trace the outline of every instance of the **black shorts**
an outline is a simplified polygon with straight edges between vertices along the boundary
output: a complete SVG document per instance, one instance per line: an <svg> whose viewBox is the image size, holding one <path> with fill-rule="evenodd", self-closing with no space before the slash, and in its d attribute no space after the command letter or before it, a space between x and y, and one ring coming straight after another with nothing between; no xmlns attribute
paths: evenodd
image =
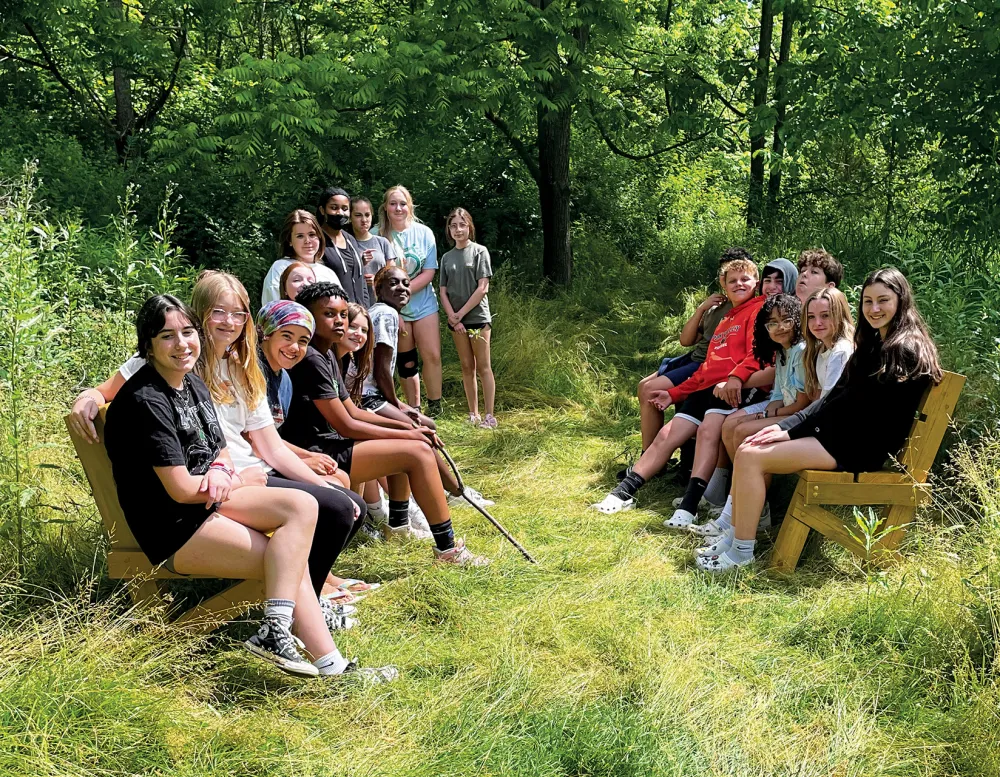
<svg viewBox="0 0 1000 777"><path fill-rule="evenodd" d="M714 387L696 392L685 399L677 408L674 417L683 418L699 426L707 414L716 414L729 415L737 410L760 400L768 395L768 393L756 388L742 390L740 404L736 409L714 395Z"/></svg>
<svg viewBox="0 0 1000 777"><path fill-rule="evenodd" d="M332 458L336 461L338 468L350 475L353 453L353 448L356 441L349 439L322 439L320 444L312 446L308 449L317 452L324 453Z"/></svg>
<svg viewBox="0 0 1000 777"><path fill-rule="evenodd" d="M365 410L371 412L376 413L388 402L381 393L363 395L361 399L361 407Z"/></svg>

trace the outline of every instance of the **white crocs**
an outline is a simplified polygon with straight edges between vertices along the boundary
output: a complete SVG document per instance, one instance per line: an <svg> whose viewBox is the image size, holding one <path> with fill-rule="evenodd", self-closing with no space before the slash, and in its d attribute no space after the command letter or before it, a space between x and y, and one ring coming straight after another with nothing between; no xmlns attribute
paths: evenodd
<svg viewBox="0 0 1000 777"><path fill-rule="evenodd" d="M715 506L703 497L699 501L698 506L698 510L715 508ZM680 507L684 497L678 497L672 500L672 506L676 509Z"/></svg>
<svg viewBox="0 0 1000 777"><path fill-rule="evenodd" d="M696 516L684 510L677 509L671 517L664 521L663 525L667 528L674 529L687 530L689 526L694 523Z"/></svg>
<svg viewBox="0 0 1000 777"><path fill-rule="evenodd" d="M600 502L590 506L603 514L612 514L633 509L635 502L634 498L623 500L611 493L610 493Z"/></svg>
<svg viewBox="0 0 1000 777"><path fill-rule="evenodd" d="M713 574L722 574L730 572L738 568L747 566L753 564L755 560L753 556L745 560L735 560L730 557L726 551L720 555L698 557L695 562L697 567L703 571Z"/></svg>
<svg viewBox="0 0 1000 777"><path fill-rule="evenodd" d="M724 534L724 530L714 519L702 524L691 524L688 528L691 533L697 536L706 538L711 537L717 537Z"/></svg>

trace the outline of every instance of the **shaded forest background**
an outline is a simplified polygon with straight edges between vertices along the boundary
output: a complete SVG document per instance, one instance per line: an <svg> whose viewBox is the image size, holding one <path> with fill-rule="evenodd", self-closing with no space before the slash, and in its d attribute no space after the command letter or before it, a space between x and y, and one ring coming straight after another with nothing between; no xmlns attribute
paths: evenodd
<svg viewBox="0 0 1000 777"><path fill-rule="evenodd" d="M78 387L101 381L132 351L132 313L150 292L184 291L202 266L231 270L255 293L277 253L276 231L291 208L313 207L319 190L334 183L378 202L388 185L406 184L443 249L443 216L458 204L470 210L499 270L491 295L499 315L494 351L502 408L575 405L627 419L635 415L634 386L676 342L677 327L694 299L711 286L717 255L725 245L746 244L762 260L824 245L846 265L848 294L872 267L895 263L910 276L948 367L971 377L958 414L960 431L970 442L993 430L1000 408L1000 284L996 282L1000 140L1000 1L892 3L888 0L667 0L628 2L565 0L410 0L405 3L195 0L7 0L0 7L0 373L3 383L0 509L19 569L29 561L29 528L65 520L55 497L64 487L45 446L66 447L57 421ZM446 353L446 394L461 397L455 355Z"/></svg>
<svg viewBox="0 0 1000 777"><path fill-rule="evenodd" d="M460 203L475 213L484 242L530 275L565 285L571 281L571 240L582 233L602 235L631 263L659 273L679 254L732 237L765 249L794 249L804 242L823 242L851 265L907 240L981 268L991 260L998 222L998 172L1000 4L993 1L892 3L888 0L668 0L624 2L525 0L370 2L113 0L34 0L5 3L0 23L0 176L15 177L26 159L38 159L43 203L62 218L97 226L109 220L129 183L138 183L138 221L151 225L168 184L182 198L176 242L198 266L255 268L274 259L274 229L290 208L311 204L317 191L333 182L376 199L387 186L402 182L413 190L422 218L439 231L444 212Z"/></svg>

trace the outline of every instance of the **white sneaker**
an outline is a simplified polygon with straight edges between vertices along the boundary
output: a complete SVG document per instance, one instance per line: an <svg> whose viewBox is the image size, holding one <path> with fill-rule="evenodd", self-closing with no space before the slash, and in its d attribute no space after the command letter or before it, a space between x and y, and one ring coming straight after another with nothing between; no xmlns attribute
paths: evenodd
<svg viewBox="0 0 1000 777"><path fill-rule="evenodd" d="M464 504L466 498L476 504L483 508L496 505L494 501L487 499L478 491L466 485L464 492L464 496L448 494L447 499L449 506L454 506Z"/></svg>
<svg viewBox="0 0 1000 777"><path fill-rule="evenodd" d="M484 556L478 556L471 553L466 546L463 539L457 539L454 547L445 551L441 551L436 548L434 549L435 561L439 563L445 563L460 566L469 566L478 567L490 565L490 559Z"/></svg>
<svg viewBox="0 0 1000 777"><path fill-rule="evenodd" d="M601 502L590 506L604 514L612 514L633 509L635 502L634 498L623 500L613 494L609 493Z"/></svg>
<svg viewBox="0 0 1000 777"><path fill-rule="evenodd" d="M387 524L383 524L380 528L386 541L396 543L406 543L416 541L423 541L433 536L428 530L426 534L415 528L412 524L408 524L398 527L392 527Z"/></svg>
<svg viewBox="0 0 1000 777"><path fill-rule="evenodd" d="M677 509L669 519L665 520L663 524L666 528L675 529L687 530L689 526L694 523L696 516L684 510Z"/></svg>
<svg viewBox="0 0 1000 777"><path fill-rule="evenodd" d="M432 535L429 524L424 514L413 498L411 497L409 501L408 510L409 521L411 527L417 534L420 539L432 539Z"/></svg>

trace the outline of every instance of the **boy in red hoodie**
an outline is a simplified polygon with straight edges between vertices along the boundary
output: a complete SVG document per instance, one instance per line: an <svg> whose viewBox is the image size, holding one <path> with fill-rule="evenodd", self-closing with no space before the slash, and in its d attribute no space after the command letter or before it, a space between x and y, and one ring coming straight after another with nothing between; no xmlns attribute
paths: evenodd
<svg viewBox="0 0 1000 777"><path fill-rule="evenodd" d="M720 438L721 426L727 415L742 406L757 400L762 389L745 386L760 369L752 353L754 320L765 298L755 296L758 278L757 266L751 261L737 258L723 266L725 292L733 307L715 329L705 361L690 378L668 390L656 393L649 399L661 409L676 405L675 417L662 428L653 442L631 468L624 480L594 508L603 513L610 514L633 508L635 492L663 467L677 449L694 435ZM698 427L705 427L704 434Z"/></svg>

